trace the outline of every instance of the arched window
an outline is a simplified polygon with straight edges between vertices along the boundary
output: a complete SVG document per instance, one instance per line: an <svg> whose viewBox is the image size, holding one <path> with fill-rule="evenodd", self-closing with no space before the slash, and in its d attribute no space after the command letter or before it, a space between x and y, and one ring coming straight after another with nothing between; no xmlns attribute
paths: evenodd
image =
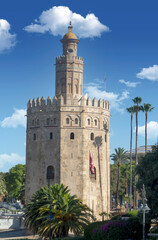
<svg viewBox="0 0 158 240"><path fill-rule="evenodd" d="M66 118L66 124L69 124L69 118Z"/></svg>
<svg viewBox="0 0 158 240"><path fill-rule="evenodd" d="M55 174L55 170L53 166L48 166L47 169L47 176L46 176L48 180L52 180L50 179L54 180Z"/></svg>
<svg viewBox="0 0 158 240"><path fill-rule="evenodd" d="M36 134L34 132L33 137L34 142L36 139Z"/></svg>
<svg viewBox="0 0 158 240"><path fill-rule="evenodd" d="M94 133L91 133L90 137L92 141L93 139L94 141Z"/></svg>
<svg viewBox="0 0 158 240"><path fill-rule="evenodd" d="M54 133L50 132L50 137L51 141L53 138L53 134Z"/></svg>
<svg viewBox="0 0 158 240"><path fill-rule="evenodd" d="M37 125L39 125L39 119L37 119Z"/></svg>
<svg viewBox="0 0 158 240"><path fill-rule="evenodd" d="M34 126L34 120L32 120L32 126Z"/></svg>
<svg viewBox="0 0 158 240"><path fill-rule="evenodd" d="M97 120L96 119L94 120L95 126L97 126Z"/></svg>
<svg viewBox="0 0 158 240"><path fill-rule="evenodd" d="M75 118L75 124L78 124L78 118Z"/></svg>
<svg viewBox="0 0 158 240"><path fill-rule="evenodd" d="M90 119L87 120L88 125L90 125Z"/></svg>
<svg viewBox="0 0 158 240"><path fill-rule="evenodd" d="M70 139L74 139L74 134L73 131L70 135Z"/></svg>
<svg viewBox="0 0 158 240"><path fill-rule="evenodd" d="M47 125L51 124L50 123L50 119L48 117L47 119Z"/></svg>

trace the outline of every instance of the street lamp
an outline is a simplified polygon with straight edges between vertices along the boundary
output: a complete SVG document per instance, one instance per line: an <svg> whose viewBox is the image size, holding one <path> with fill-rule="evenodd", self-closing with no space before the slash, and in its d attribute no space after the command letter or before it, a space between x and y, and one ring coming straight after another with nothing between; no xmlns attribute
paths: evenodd
<svg viewBox="0 0 158 240"><path fill-rule="evenodd" d="M148 207L147 202L146 193L144 184L143 183L142 196L142 202L143 202L140 207L139 210L139 211L143 213L143 240L145 240L145 215L147 211L148 213L151 209Z"/></svg>

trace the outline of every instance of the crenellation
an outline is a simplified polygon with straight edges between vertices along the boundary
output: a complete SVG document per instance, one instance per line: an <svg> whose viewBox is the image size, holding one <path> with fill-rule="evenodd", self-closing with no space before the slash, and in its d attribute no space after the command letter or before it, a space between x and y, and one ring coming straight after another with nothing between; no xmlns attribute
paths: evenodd
<svg viewBox="0 0 158 240"><path fill-rule="evenodd" d="M36 107L37 106L35 97L32 102L32 107Z"/></svg>
<svg viewBox="0 0 158 240"><path fill-rule="evenodd" d="M51 104L51 98L52 97L48 96L47 101L47 105L50 106Z"/></svg>
<svg viewBox="0 0 158 240"><path fill-rule="evenodd" d="M94 96L94 99L92 101L92 106L97 107L98 106L98 102L96 98Z"/></svg>
<svg viewBox="0 0 158 240"><path fill-rule="evenodd" d="M41 99L41 106L45 106L46 104L45 98L43 96Z"/></svg>
<svg viewBox="0 0 158 240"><path fill-rule="evenodd" d="M98 107L104 108L103 107L103 103L102 99L99 99L98 103Z"/></svg>
<svg viewBox="0 0 158 240"><path fill-rule="evenodd" d="M37 106L41 106L41 100L38 96L37 101Z"/></svg>
<svg viewBox="0 0 158 240"><path fill-rule="evenodd" d="M88 97L87 100L87 106L92 106L92 101L90 97Z"/></svg>

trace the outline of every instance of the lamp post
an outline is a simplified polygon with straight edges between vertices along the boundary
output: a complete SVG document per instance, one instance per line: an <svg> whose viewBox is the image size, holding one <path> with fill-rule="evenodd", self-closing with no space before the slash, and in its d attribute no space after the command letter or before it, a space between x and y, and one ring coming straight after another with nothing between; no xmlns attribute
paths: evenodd
<svg viewBox="0 0 158 240"><path fill-rule="evenodd" d="M145 240L145 216L146 212L149 212L150 210L150 209L147 204L147 201L145 187L143 183L142 196L142 202L143 202L140 207L139 210L139 211L143 213L143 240Z"/></svg>

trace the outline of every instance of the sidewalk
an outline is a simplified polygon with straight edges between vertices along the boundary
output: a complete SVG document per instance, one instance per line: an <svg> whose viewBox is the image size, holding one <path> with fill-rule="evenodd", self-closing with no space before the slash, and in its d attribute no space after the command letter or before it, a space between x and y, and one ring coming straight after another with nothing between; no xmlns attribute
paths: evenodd
<svg viewBox="0 0 158 240"><path fill-rule="evenodd" d="M24 229L18 230L14 230L10 229L8 230L0 231L0 240L4 239L3 240L19 239L42 239L37 236L38 235L34 236L26 236L25 231Z"/></svg>

